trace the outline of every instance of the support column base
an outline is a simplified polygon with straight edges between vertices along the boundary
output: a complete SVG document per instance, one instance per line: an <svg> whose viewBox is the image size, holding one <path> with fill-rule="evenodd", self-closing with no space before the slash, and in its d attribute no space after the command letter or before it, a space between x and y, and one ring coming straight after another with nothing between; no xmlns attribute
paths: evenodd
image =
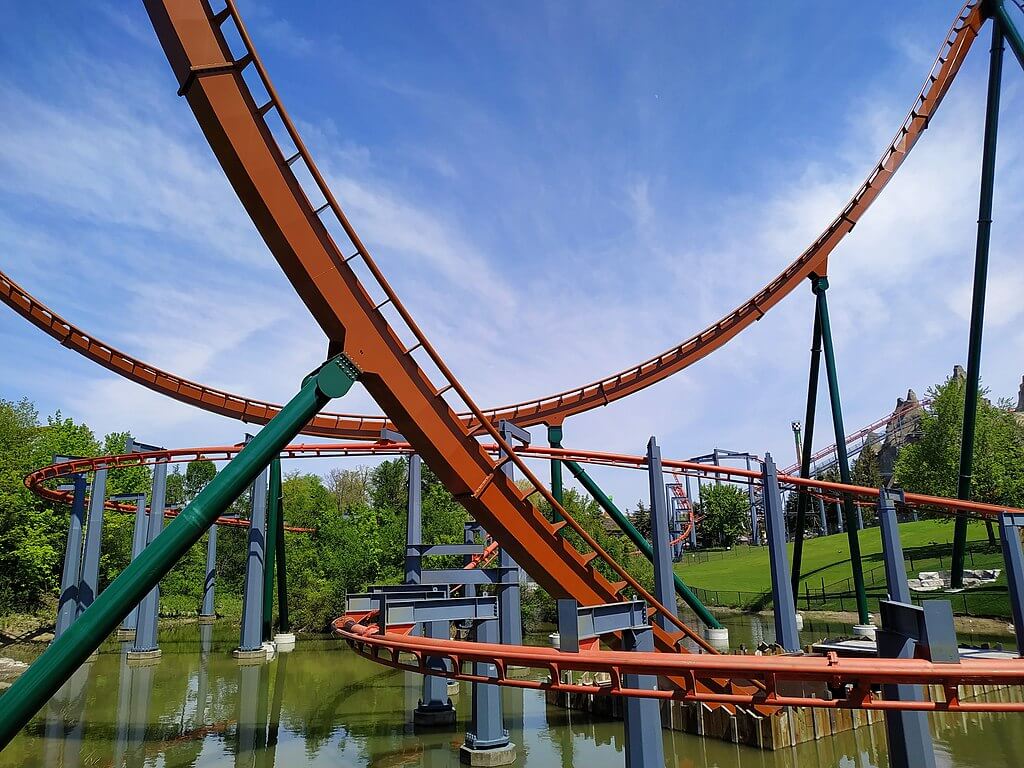
<svg viewBox="0 0 1024 768"><path fill-rule="evenodd" d="M217 618L215 614L212 615L202 614L198 616L198 624L214 624Z"/></svg>
<svg viewBox="0 0 1024 768"><path fill-rule="evenodd" d="M116 632L116 639L119 641L127 641L134 640L136 633L136 629L124 628L119 628Z"/></svg>
<svg viewBox="0 0 1024 768"><path fill-rule="evenodd" d="M129 666L144 666L159 663L162 655L162 650L158 648L149 650L128 650L126 653L126 661Z"/></svg>
<svg viewBox="0 0 1024 768"><path fill-rule="evenodd" d="M278 633L274 635L273 641L278 652L287 652L293 650L296 644L296 636L292 633Z"/></svg>
<svg viewBox="0 0 1024 768"><path fill-rule="evenodd" d="M864 639L875 640L875 634L877 627L872 624L858 624L853 626L852 630L855 637Z"/></svg>
<svg viewBox="0 0 1024 768"><path fill-rule="evenodd" d="M449 726L455 723L456 719L456 712L454 707L449 700L447 705L436 706L432 707L428 706L419 706L413 712L413 721L415 726L420 727L438 727Z"/></svg>
<svg viewBox="0 0 1024 768"><path fill-rule="evenodd" d="M260 648L248 650L238 649L233 649L232 655L239 665L251 664L259 664L264 663L267 659L267 653L265 648L261 647Z"/></svg>
<svg viewBox="0 0 1024 768"><path fill-rule="evenodd" d="M705 630L705 639L717 650L727 649L729 646L729 629L725 627L718 628L708 627Z"/></svg>
<svg viewBox="0 0 1024 768"><path fill-rule="evenodd" d="M795 620L796 626L798 631L803 629L804 625L804 618L801 613L797 612L795 615Z"/></svg>
<svg viewBox="0 0 1024 768"><path fill-rule="evenodd" d="M516 744L510 743L504 746L487 749L475 749L463 744L460 748L460 762L472 766L500 766L512 764L517 760Z"/></svg>

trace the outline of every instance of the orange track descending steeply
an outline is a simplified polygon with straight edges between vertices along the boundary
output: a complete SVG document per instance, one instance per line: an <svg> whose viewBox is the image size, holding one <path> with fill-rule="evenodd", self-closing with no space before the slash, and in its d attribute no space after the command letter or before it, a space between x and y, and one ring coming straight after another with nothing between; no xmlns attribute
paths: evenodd
<svg viewBox="0 0 1024 768"><path fill-rule="evenodd" d="M962 64L984 20L980 3L970 0L961 9L943 43L926 82L894 138L859 189L827 228L797 259L753 297L709 327L661 354L597 381L542 398L485 410L482 414L491 421L510 420L524 427L543 423L560 424L566 417L599 407L643 389L691 365L717 349L754 322L800 284L813 270L820 269L832 252L886 186L927 127ZM112 347L65 320L0 271L0 299L60 343L115 372L160 393L216 413L254 423L266 423L280 410L278 405L212 388L160 369ZM204 52L192 51L207 63L194 72L172 32L168 57L177 57L176 72L189 91L196 80L240 71L250 65L258 67L263 80L265 75L251 48L236 63L211 33ZM389 422L385 416L322 413L305 430L308 434L353 439L375 439ZM197 26L211 25L200 16L198 1L179 11L191 14ZM252 135L259 142L271 139L265 125ZM281 111L276 97L256 108ZM479 428L476 414L462 412L459 416ZM286 157L310 164L305 151ZM326 198L320 212L338 208ZM230 142L238 138L222 136L219 140ZM284 184L299 188L295 179ZM240 82L241 91L251 97ZM204 5L207 19L212 15Z"/></svg>
<svg viewBox="0 0 1024 768"><path fill-rule="evenodd" d="M452 494L511 556L552 596L572 596L587 606L617 601L627 586L646 599L654 612L669 613L646 590L606 555L580 525L566 514L564 523L551 524L501 469L511 460L554 508L561 508L471 400L409 316L341 211L281 105L232 3L216 15L203 0L147 0L146 7L181 88L227 177L290 282L328 338L332 353L343 351L360 371L360 382ZM444 396L456 397L508 457L496 462L477 441L468 425L450 406ZM708 648L698 634L678 620L673 612L669 616L679 631L655 630L657 646L664 651L680 650L679 642L688 636ZM282 121L295 147L281 150L265 120L272 110ZM265 103L256 103L242 75L252 66L269 96ZM221 25L234 23L246 49L238 58L228 48ZM311 201L292 171L297 162L313 177L319 198ZM594 550L583 555L557 532L567 524ZM346 243L341 251L320 214L329 210ZM444 380L440 387L429 379L417 358L438 371ZM623 579L611 583L597 569L600 559ZM370 273L372 281L362 283L353 268ZM399 320L391 325L384 312Z"/></svg>

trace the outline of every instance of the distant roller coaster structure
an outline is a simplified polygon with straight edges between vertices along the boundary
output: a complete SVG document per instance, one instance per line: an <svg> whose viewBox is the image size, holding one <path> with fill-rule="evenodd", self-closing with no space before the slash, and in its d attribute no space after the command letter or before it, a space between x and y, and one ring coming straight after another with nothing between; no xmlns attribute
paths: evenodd
<svg viewBox="0 0 1024 768"><path fill-rule="evenodd" d="M479 408L395 293L328 186L279 97L233 0L216 11L207 0L145 0L145 5L179 87L221 167L273 256L327 339L326 362L304 379L299 393L283 406L219 390L154 367L97 339L57 313L1 272L0 300L63 345L130 380L190 405L265 427L245 445L157 451L58 462L28 475L26 485L54 502L69 499L48 481L76 473L162 461L229 460L227 465L0 698L0 746L5 745L245 488L276 458L413 453L422 458L496 545L550 595L587 607L642 602L651 648L636 645L636 625L602 637L615 650L561 650L410 635L408 625L394 627L385 608L354 609L334 622L335 632L375 662L481 684L619 695L632 699L673 699L772 712L783 706L932 711L1024 711L1021 702L964 701L959 688L976 683L1024 684L1024 662L1017 658L942 663L931 658L848 659L830 655L742 656L721 653L676 615L675 593L655 539L656 588L653 593L613 558L562 505L562 467L589 463L650 470L653 500L662 465L671 472L757 484L772 505L780 485L842 498L849 524L855 499L889 503L888 492L852 485L826 295L828 258L886 187L930 123L984 24L990 20L993 31L968 379L960 499L904 494L899 503L958 515L954 551L966 538L966 515L996 518L1011 526L1024 524L1024 511L970 501L971 440L983 317L1003 41L1024 67L1024 41L1003 0L969 1L959 10L909 114L865 180L817 239L759 292L716 322L660 354L598 380L550 396L492 408ZM661 459L653 440L646 457L561 447L565 419L636 393L708 356L758 320L807 279L813 286L815 312L804 441L799 474L777 474L768 455L760 471ZM824 355L841 483L824 482L809 477L819 362ZM344 396L358 380L383 410L382 415L323 413L328 401ZM775 529L772 568L777 614L792 613ZM510 429L546 425L550 447L515 447ZM856 529L847 524L861 623L867 621ZM946 698L928 701L897 689L925 684L940 684ZM612 683L604 687L576 682L565 671L607 672ZM364 441L357 444L291 444L299 434ZM805 504L798 513L793 576L799 580ZM512 664L546 670L547 678L527 681L507 673ZM525 460L549 460L552 485L540 481ZM843 695L819 696L809 688L822 685ZM526 482L515 483L513 467ZM654 675L664 684L643 682Z"/></svg>

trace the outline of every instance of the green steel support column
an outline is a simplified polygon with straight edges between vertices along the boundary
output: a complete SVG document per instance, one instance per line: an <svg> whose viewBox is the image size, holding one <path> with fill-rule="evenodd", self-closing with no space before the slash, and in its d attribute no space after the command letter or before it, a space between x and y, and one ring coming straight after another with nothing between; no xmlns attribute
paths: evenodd
<svg viewBox="0 0 1024 768"><path fill-rule="evenodd" d="M980 366L993 201L996 147L1003 54L1003 35L999 19L993 19L992 42L988 83L975 263L967 365L965 399L957 491L958 499L969 499L971 495L975 430L980 376ZM960 589L963 585L964 558L966 552L968 518L959 514L955 521L951 570L951 587Z"/></svg>
<svg viewBox="0 0 1024 768"><path fill-rule="evenodd" d="M278 511L277 528L275 539L278 599L278 626L279 632L286 634L290 633L290 623L288 611L287 584L284 519L283 496L282 492Z"/></svg>
<svg viewBox="0 0 1024 768"><path fill-rule="evenodd" d="M263 591L263 612L262 639L267 642L272 639L274 593L275 581L274 577L277 530L280 517L280 505L282 489L281 482L281 465L280 458L276 458L271 462L268 495L268 516L266 528L265 561Z"/></svg>
<svg viewBox="0 0 1024 768"><path fill-rule="evenodd" d="M651 545L589 475L576 461L564 461L565 465L573 475L616 523L635 546L653 563L654 555ZM707 626L720 630L721 625L702 602L698 599L677 574L673 573L676 592ZM559 444L552 447L561 447Z"/></svg>
<svg viewBox="0 0 1024 768"><path fill-rule="evenodd" d="M559 504L563 504L563 491L562 462L556 458L552 458L550 463L551 483L551 493ZM548 428L548 442L551 447L560 448L563 435L563 429L561 425L550 425ZM557 511L552 511L552 522L560 522L561 516Z"/></svg>
<svg viewBox="0 0 1024 768"><path fill-rule="evenodd" d="M819 378L822 334L820 316L815 304L807 398L802 445L797 437L800 453L800 476L805 478L809 476L812 449ZM794 543L791 573L791 580L794 602L799 596L799 588L801 573L802 553L807 511L810 500L807 492L797 489L797 507L793 545Z"/></svg>
<svg viewBox="0 0 1024 768"><path fill-rule="evenodd" d="M343 355L332 358L315 373L306 378L300 391L258 434L109 586L59 639L54 641L0 698L0 749L4 748L32 717L118 625L134 606L146 595L285 446L331 399L344 395L358 377L358 371Z"/></svg>
<svg viewBox="0 0 1024 768"><path fill-rule="evenodd" d="M1004 0L991 0L990 7L994 22L998 21L1001 27L1001 31L1022 68L1024 68L1024 38L1011 17L1006 10Z"/></svg>
<svg viewBox="0 0 1024 768"><path fill-rule="evenodd" d="M815 276L812 281L813 291L816 297L817 317L820 327L830 398L840 477L842 484L851 484L849 460L845 439L845 433L835 356L826 296L828 281L826 276ZM844 493L843 502L845 524L848 540L859 621L861 625L869 625L869 619L858 533L856 513L852 497ZM810 445L805 437L804 446Z"/></svg>

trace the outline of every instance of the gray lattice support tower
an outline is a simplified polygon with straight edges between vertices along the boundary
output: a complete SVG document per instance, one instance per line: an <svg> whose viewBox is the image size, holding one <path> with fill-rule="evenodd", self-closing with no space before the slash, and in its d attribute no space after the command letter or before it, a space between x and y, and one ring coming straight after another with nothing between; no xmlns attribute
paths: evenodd
<svg viewBox="0 0 1024 768"><path fill-rule="evenodd" d="M1007 576L1009 594L1019 655L1024 657L1024 552L1022 548L1019 529L1024 523L1024 516L1005 512L1000 515L1000 536Z"/></svg>
<svg viewBox="0 0 1024 768"><path fill-rule="evenodd" d="M158 655L159 586L157 585L144 597L138 608L136 632L133 645L129 652L129 658L140 655ZM167 461L159 461L154 465L152 482L149 521L147 536L147 546L155 540L162 530L166 499Z"/></svg>
<svg viewBox="0 0 1024 768"><path fill-rule="evenodd" d="M210 526L208 533L203 597L200 617L200 621L210 621L216 618L215 597L215 589L217 565L217 549L218 527L216 523Z"/></svg>
<svg viewBox="0 0 1024 768"><path fill-rule="evenodd" d="M755 496L753 480L751 477L747 484L747 491L750 515L751 533L751 545L757 545L759 541L759 530L755 500ZM745 457L745 467L749 472L751 468L751 458L748 453Z"/></svg>
<svg viewBox="0 0 1024 768"><path fill-rule="evenodd" d="M146 494L139 494L133 497L136 505L134 520L131 553L131 559L133 562L145 548L148 530L148 517L146 509ZM121 629L131 633L137 629L139 606L135 605L122 623Z"/></svg>
<svg viewBox="0 0 1024 768"><path fill-rule="evenodd" d="M86 524L85 545L81 568L81 578L78 590L78 614L80 615L92 604L98 593L98 580L104 510L104 504L106 500L106 485L108 469L103 468L95 470L90 492L88 517Z"/></svg>
<svg viewBox="0 0 1024 768"><path fill-rule="evenodd" d="M769 554L776 642L788 651L797 651L800 647L795 607L791 584L789 565L786 550L784 510L777 478L777 470L771 455L766 452L762 474L762 491L765 514L765 524Z"/></svg>
<svg viewBox="0 0 1024 768"><path fill-rule="evenodd" d="M503 584L498 587L500 630L500 642L504 644L522 645L522 627L520 569L515 561L504 548L499 548L498 554ZM530 445L530 434L524 430L507 421L501 421L498 426L503 439L510 443L515 439L524 445ZM510 480L514 480L514 464L510 461L503 465L502 470Z"/></svg>
<svg viewBox="0 0 1024 768"><path fill-rule="evenodd" d="M692 516L692 524L690 532L690 539L691 549L696 550L697 546L697 525L694 499L691 492L690 479L689 474L685 478L686 493Z"/></svg>
<svg viewBox="0 0 1024 768"><path fill-rule="evenodd" d="M405 584L420 584L422 579L422 558L418 549L414 545L422 544L422 485L421 481L422 471L421 465L422 461L420 455L413 454L409 457L408 478L407 546L404 564L405 576Z"/></svg>
<svg viewBox="0 0 1024 768"><path fill-rule="evenodd" d="M75 474L71 479L73 486L73 494L62 574L59 602L55 626L54 639L58 638L74 621L78 613L78 596L80 576L82 538L87 482L84 474Z"/></svg>
<svg viewBox="0 0 1024 768"><path fill-rule="evenodd" d="M655 583L655 593L659 602L677 616L675 586L672 568L672 555L668 522L667 504L660 449L652 435L647 446L647 463L649 474L651 529ZM674 627L667 615L658 612L656 619L661 627L670 632Z"/></svg>
<svg viewBox="0 0 1024 768"><path fill-rule="evenodd" d="M238 651L243 653L262 651L263 573L265 561L267 498L269 468L265 469L257 477L252 487L251 512L248 539L248 550L243 598L242 626Z"/></svg>

